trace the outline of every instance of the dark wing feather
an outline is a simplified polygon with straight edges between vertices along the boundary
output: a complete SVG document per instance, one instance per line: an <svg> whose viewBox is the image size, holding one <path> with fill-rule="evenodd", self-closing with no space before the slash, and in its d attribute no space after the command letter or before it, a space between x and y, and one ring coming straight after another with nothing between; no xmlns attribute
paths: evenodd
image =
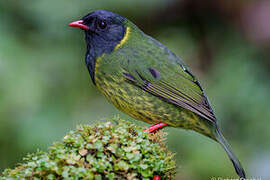
<svg viewBox="0 0 270 180"><path fill-rule="evenodd" d="M211 108L206 96L205 96L204 92L199 83L191 73L187 73L190 77L187 78L187 76L180 73L176 73L172 76L162 76L162 73L159 72L161 77L160 80L154 81L149 80L149 74L145 74L138 73L141 71L136 71L136 75L127 73L123 73L129 82L152 94L153 95L158 97L166 101L182 107L187 109L195 113L208 120L216 122L216 119ZM143 83L138 83L136 78L140 78ZM155 68L151 68L152 71Z"/></svg>
<svg viewBox="0 0 270 180"><path fill-rule="evenodd" d="M127 81L151 94L160 98L168 102L187 109L210 121L215 122L216 119L209 102L201 86L193 74L188 69L180 59L168 49L159 42L146 35L144 41L135 47L130 49L128 58L124 53L120 55L124 59L122 65L124 72L124 76L126 77Z"/></svg>

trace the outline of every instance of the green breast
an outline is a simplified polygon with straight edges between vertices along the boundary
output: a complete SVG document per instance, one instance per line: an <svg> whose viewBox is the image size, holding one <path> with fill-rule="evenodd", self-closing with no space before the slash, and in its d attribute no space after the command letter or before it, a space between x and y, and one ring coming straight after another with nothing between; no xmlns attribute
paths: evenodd
<svg viewBox="0 0 270 180"><path fill-rule="evenodd" d="M121 65L114 62L109 57L103 56L97 59L96 63L95 76L95 80L97 87L100 91L107 99L110 102L116 106L120 110L128 114L136 119L141 120L148 123L154 124L159 122L163 122L171 126L177 127L181 127L187 129L191 129L211 137L211 130L207 122L194 113L181 107L168 102L161 99L155 96L128 82L123 75L123 71L120 66Z"/></svg>

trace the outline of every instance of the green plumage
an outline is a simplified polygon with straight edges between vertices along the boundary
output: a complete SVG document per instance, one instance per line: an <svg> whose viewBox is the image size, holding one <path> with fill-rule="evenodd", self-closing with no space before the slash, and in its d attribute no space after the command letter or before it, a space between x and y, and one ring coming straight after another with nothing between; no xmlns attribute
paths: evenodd
<svg viewBox="0 0 270 180"><path fill-rule="evenodd" d="M237 173L241 177L245 177L244 171L240 163L231 150L229 146L219 130L216 122L216 118L205 94L201 86L195 77L179 58L159 42L144 34L140 29L127 19L108 11L99 10L89 14L83 18L84 25L89 26L89 29L82 27L85 31L87 44L87 48L86 63L93 81L102 94L113 104L119 109L124 112L139 120L154 124L161 122L173 127L188 129L193 130L211 138L221 144L224 148L232 161Z"/></svg>
<svg viewBox="0 0 270 180"><path fill-rule="evenodd" d="M187 96L191 98L200 105L207 102L203 92L198 85L193 82L197 82L194 77L184 71L182 67L186 68L177 56L173 54L167 49L156 41L146 35L131 23L127 22L126 26L130 28L126 42L119 48L109 54L104 54L96 63L96 69L95 78L97 87L105 96L110 102L114 104L117 108L139 120L154 124L159 122L163 122L171 126L195 130L214 139L211 122L195 113L176 104L162 98L170 98L181 101L181 96L177 94L171 94L177 90L169 90L174 88L180 91ZM142 89L146 81L160 88L154 88L154 94L149 91ZM161 74L158 78L154 77L149 70L150 68L154 69ZM134 80L124 75L129 74L137 80ZM172 88L165 88L164 83L169 84Z"/></svg>

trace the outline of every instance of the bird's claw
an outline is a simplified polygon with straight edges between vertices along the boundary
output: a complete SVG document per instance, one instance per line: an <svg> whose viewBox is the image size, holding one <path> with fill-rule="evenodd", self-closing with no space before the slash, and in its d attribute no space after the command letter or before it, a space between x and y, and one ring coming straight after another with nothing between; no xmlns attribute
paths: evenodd
<svg viewBox="0 0 270 180"><path fill-rule="evenodd" d="M152 133L159 129L164 128L162 127L167 126L167 124L161 122L159 123L158 123L152 126L145 129L143 130L149 133Z"/></svg>

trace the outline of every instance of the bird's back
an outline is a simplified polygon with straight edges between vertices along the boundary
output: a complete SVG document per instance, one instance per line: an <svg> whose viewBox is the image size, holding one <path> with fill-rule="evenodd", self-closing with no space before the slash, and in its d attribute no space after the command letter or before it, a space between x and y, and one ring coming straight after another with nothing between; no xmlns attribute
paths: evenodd
<svg viewBox="0 0 270 180"><path fill-rule="evenodd" d="M211 137L212 132L209 126L210 121L200 115L200 111L208 112L206 108L201 110L193 109L190 106L196 103L196 100L200 102L208 103L200 86L196 85L197 81L191 73L184 72L186 68L180 59L160 43L147 35L142 34L134 40L129 37L122 46L110 54L104 55L97 60L96 65L96 71L95 75L97 87L107 99L119 109L137 119L150 123L154 123L163 122L175 127L180 127L194 130ZM154 90L145 89L147 81L156 86ZM189 107L178 103L181 101L186 101L190 103ZM187 98L187 95L193 96L194 102ZM185 97L181 95L181 91L187 94ZM168 92L164 92L164 88L168 88ZM165 87L165 83L169 85Z"/></svg>

